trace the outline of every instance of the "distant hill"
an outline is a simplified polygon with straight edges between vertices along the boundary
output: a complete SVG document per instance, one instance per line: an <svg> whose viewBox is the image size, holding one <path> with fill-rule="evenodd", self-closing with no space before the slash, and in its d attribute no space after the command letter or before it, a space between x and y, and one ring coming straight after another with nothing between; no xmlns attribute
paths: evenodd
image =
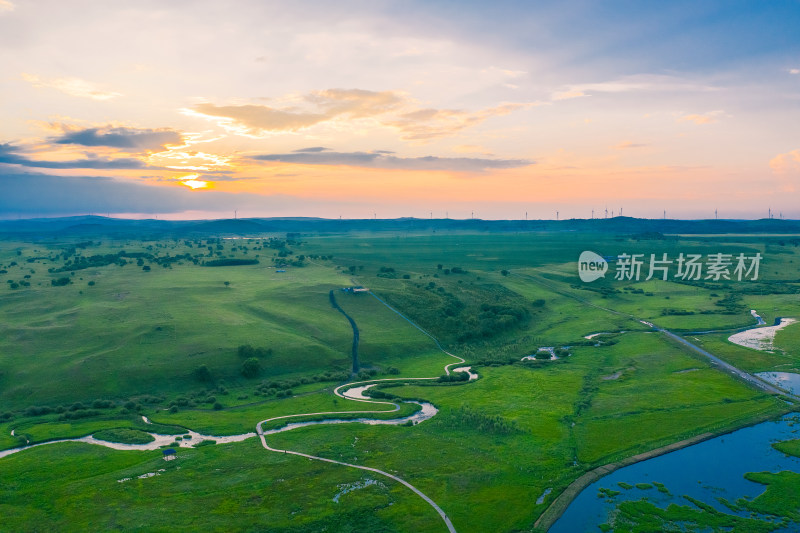
<svg viewBox="0 0 800 533"><path fill-rule="evenodd" d="M330 219L298 217L177 221L150 219L120 219L92 216L0 221L0 234L8 236L23 236L30 238L55 238L71 236L118 236L122 237L143 236L151 237L230 236L254 236L287 233L312 234L339 234L355 232L424 232L447 231L484 232L593 232L626 235L639 235L643 238L658 238L659 234L800 234L800 221L772 219L748 220L697 220L641 219L626 217L617 217L606 219L533 220L427 219L408 218L388 219Z"/></svg>
<svg viewBox="0 0 800 533"><path fill-rule="evenodd" d="M264 233L270 231L267 227L250 219L224 219L220 220L205 221L182 227L182 231L193 233L227 235L250 235Z"/></svg>

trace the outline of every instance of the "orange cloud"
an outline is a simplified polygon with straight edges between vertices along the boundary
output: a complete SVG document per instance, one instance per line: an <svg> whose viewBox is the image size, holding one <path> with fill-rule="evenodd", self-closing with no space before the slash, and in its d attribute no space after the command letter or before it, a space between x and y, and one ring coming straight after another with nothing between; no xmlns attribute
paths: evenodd
<svg viewBox="0 0 800 533"><path fill-rule="evenodd" d="M566 91L554 93L552 97L554 101L555 100L563 100L584 97L589 96L585 92L577 90L571 91Z"/></svg>
<svg viewBox="0 0 800 533"><path fill-rule="evenodd" d="M644 148L650 145L647 143L636 143L629 141L623 141L612 148L619 150L631 149Z"/></svg>
<svg viewBox="0 0 800 533"><path fill-rule="evenodd" d="M702 125L709 124L717 122L719 117L724 113L720 110L717 110L702 114L690 114L682 116L677 120L680 122L694 122L695 124Z"/></svg>
<svg viewBox="0 0 800 533"><path fill-rule="evenodd" d="M390 91L376 92L357 89L327 89L329 90L314 91L305 97L306 100L326 110L326 115L330 117L341 115L346 115L356 118L364 118L384 114L396 110L408 104L409 99L401 93Z"/></svg>
<svg viewBox="0 0 800 533"><path fill-rule="evenodd" d="M96 100L107 100L121 96L121 93L104 90L97 85L82 79L72 77L68 78L59 78L45 79L35 75L23 73L22 78L37 88L52 88L72 96L95 99Z"/></svg>
<svg viewBox="0 0 800 533"><path fill-rule="evenodd" d="M800 148L786 153L775 156L769 163L770 166L773 172L777 174L795 174L800 176Z"/></svg>
<svg viewBox="0 0 800 533"><path fill-rule="evenodd" d="M516 110L526 107L531 104L508 103L503 105L474 112L455 110L420 109L401 115L395 119L387 121L383 124L399 129L402 140L422 141L452 135L462 130L479 124L491 117L507 115Z"/></svg>
<svg viewBox="0 0 800 533"><path fill-rule="evenodd" d="M253 104L220 106L212 103L203 103L181 111L185 114L214 121L228 131L241 135L256 137L304 130L320 124L336 121L357 121L371 118L374 124L398 130L402 140L425 141L454 134L466 128L477 125L491 117L506 115L514 111L534 104L510 103L473 112L450 109L419 108L415 100L403 93L395 91L376 92L358 89L330 89L311 92L301 97L299 104L280 107Z"/></svg>

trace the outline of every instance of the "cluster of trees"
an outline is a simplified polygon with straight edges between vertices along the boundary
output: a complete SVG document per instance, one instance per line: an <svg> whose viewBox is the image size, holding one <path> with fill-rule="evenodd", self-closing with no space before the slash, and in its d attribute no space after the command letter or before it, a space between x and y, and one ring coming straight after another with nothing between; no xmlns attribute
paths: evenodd
<svg viewBox="0 0 800 533"><path fill-rule="evenodd" d="M242 364L240 372L244 377L248 378L252 378L256 377L260 374L262 370L260 360L256 357L250 357L245 360Z"/></svg>
<svg viewBox="0 0 800 533"><path fill-rule="evenodd" d="M577 290L586 290L599 293L603 298L608 298L616 294L621 294L621 291L610 286L583 283L579 285L575 284L571 284L571 288Z"/></svg>
<svg viewBox="0 0 800 533"><path fill-rule="evenodd" d="M219 385L214 391L208 390L191 393L186 396L180 396L176 398L168 404L169 410L172 414L178 412L179 407L196 407L205 404L213 404L213 409L222 409L223 405L218 400L215 394L229 395L228 391L223 385Z"/></svg>
<svg viewBox="0 0 800 533"><path fill-rule="evenodd" d="M546 349L540 349L534 354L534 358L538 360L550 360L552 357L554 355L560 359L571 355L568 349L562 347L560 348L556 348L552 350Z"/></svg>
<svg viewBox="0 0 800 533"><path fill-rule="evenodd" d="M377 370L375 369L363 369L357 374L357 378L360 380L367 380L377 375Z"/></svg>
<svg viewBox="0 0 800 533"><path fill-rule="evenodd" d="M30 417L43 416L53 414L59 414L58 420L70 420L86 418L101 415L103 410L113 409L122 406L122 414L126 414L133 411L138 411L142 409L141 403L158 403L164 400L162 398L150 396L143 396L138 398L139 403L129 400L122 404L111 400L97 399L90 403L76 402L70 405L63 405L54 407L50 406L30 406L17 413L19 416ZM15 417L15 413L8 411L0 414L0 420L9 420Z"/></svg>
<svg viewBox="0 0 800 533"><path fill-rule="evenodd" d="M273 354L273 350L271 348L255 347L248 344L244 345L240 345L237 349L237 353L239 357L244 358L252 358L250 357L262 358L271 356Z"/></svg>
<svg viewBox="0 0 800 533"><path fill-rule="evenodd" d="M240 345L237 349L238 356L245 359L240 368L240 373L247 378L253 378L259 376L262 370L260 358L270 357L273 353L272 348L254 347L247 344L245 345Z"/></svg>
<svg viewBox="0 0 800 533"><path fill-rule="evenodd" d="M274 381L269 383L263 382L258 386L254 394L257 396L274 396L280 398L292 396L293 393L288 383L284 382L276 382Z"/></svg>
<svg viewBox="0 0 800 533"><path fill-rule="evenodd" d="M222 258L203 262L201 266L211 267L234 266L249 265L258 264L260 260L256 259L232 258Z"/></svg>
<svg viewBox="0 0 800 533"><path fill-rule="evenodd" d="M715 302L715 306L722 307L723 309L723 314L728 314L732 315L741 312L747 308L742 303L742 299L740 295L731 291L726 296Z"/></svg>
<svg viewBox="0 0 800 533"><path fill-rule="evenodd" d="M385 278L390 279L396 279L397 275L396 271L393 267L381 266L377 274L377 277Z"/></svg>
<svg viewBox="0 0 800 533"><path fill-rule="evenodd" d="M463 267L456 266L449 268L444 268L444 264L437 264L437 270L442 272L446 275L453 274L466 274L467 272Z"/></svg>
<svg viewBox="0 0 800 533"><path fill-rule="evenodd" d="M504 305L483 303L480 306L478 315L470 317L467 321L468 328L459 335L459 341L464 341L481 338L488 338L502 332L507 331L526 322L530 317L530 311L522 305L514 305L508 304Z"/></svg>
<svg viewBox="0 0 800 533"><path fill-rule="evenodd" d="M88 256L76 255L71 259L68 251L61 254L65 261L61 267L48 269L52 273L82 270L92 268L97 268L114 264L122 267L128 264L128 259L135 259L137 266L145 266L144 261L159 265L165 268L171 268L172 263L178 263L182 261L189 261L197 265L199 259L188 253L173 255L168 254L163 255L144 252L129 252L124 249L115 254L99 254Z"/></svg>
<svg viewBox="0 0 800 533"><path fill-rule="evenodd" d="M441 375L437 380L437 382L442 383L465 382L469 380L469 372L452 372L454 373Z"/></svg>
<svg viewBox="0 0 800 533"><path fill-rule="evenodd" d="M407 285L403 291L384 290L384 297L396 308L404 310L412 320L444 342L464 342L476 340L485 340L525 324L533 314L545 306L545 300L531 302L526 300L518 294L498 284L484 283L475 283L468 280L454 280L438 284L434 281Z"/></svg>
<svg viewBox="0 0 800 533"><path fill-rule="evenodd" d="M508 435L521 433L522 432L515 420L510 420L498 415L488 415L474 409L467 405L463 405L437 417L436 418L437 424L450 428L467 429L476 430L481 433L499 435Z"/></svg>
<svg viewBox="0 0 800 533"><path fill-rule="evenodd" d="M692 311L683 309L664 308L660 311L662 316L683 316L694 315L696 311Z"/></svg>

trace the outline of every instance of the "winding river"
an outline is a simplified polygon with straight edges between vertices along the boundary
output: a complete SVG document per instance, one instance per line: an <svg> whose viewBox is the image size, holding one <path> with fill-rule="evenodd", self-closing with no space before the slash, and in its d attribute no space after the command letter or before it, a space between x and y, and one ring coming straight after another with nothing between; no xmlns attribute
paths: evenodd
<svg viewBox="0 0 800 533"><path fill-rule="evenodd" d="M119 450L150 451L171 445L177 447L190 448L204 441L219 443L237 442L258 436L265 450L288 454L376 473L404 485L420 497L438 513L450 533L457 533L449 517L434 501L410 483L395 475L375 468L352 464L289 450L283 450L270 447L266 440L267 436L309 426L354 423L373 425L385 425L418 424L435 416L439 410L429 402L405 401L400 403L416 404L421 408L413 414L405 417L389 419L365 417L347 419L341 418L326 418L346 414L372 414L397 412L401 409L397 402L375 400L363 393L383 382L434 380L438 377L420 377L415 378L391 378L344 384L334 389L334 394L348 400L391 407L386 409L308 413L300 413L280 416L260 421L256 426L256 432L229 436L206 436L190 430L180 433L180 440L176 440L176 435L165 435L147 432L154 440L145 444L129 444L115 443L97 439L90 435L79 438L53 440L0 451L0 458L35 447L65 442L81 442ZM370 292L373 297L432 339L438 348L456 361L443 366L447 376L454 372L464 372L468 374L468 382L479 378L469 365L451 369L452 366L464 364L465 360L444 350L437 339L385 302ZM354 330L353 353L353 363L354 373L358 368L357 354L358 332L356 324L338 305L331 290L330 297L332 304L348 318ZM312 417L327 417L317 420L293 421L271 429L264 429L264 425L274 421ZM147 424L153 423L143 415L142 420Z"/></svg>

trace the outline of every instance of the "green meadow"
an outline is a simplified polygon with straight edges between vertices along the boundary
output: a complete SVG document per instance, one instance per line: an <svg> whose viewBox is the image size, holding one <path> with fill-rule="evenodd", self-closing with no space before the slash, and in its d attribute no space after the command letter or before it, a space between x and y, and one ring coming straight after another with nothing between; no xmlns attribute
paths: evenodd
<svg viewBox="0 0 800 533"><path fill-rule="evenodd" d="M354 423L305 427L267 437L272 446L388 471L415 485L446 512L458 531L531 531L537 518L570 483L589 470L698 435L723 432L785 413L795 407L737 380L640 321L668 328L747 372L800 369L800 323L779 331L772 353L736 346L726 339L738 329L753 326L752 308L770 323L777 317L800 317L800 254L796 245L776 237L625 236L585 233L388 233L355 235L266 235L251 239L189 238L2 240L0 253L0 449L94 434L136 443L144 431L180 435L188 430L219 436L254 432L258 421L294 414L393 409L334 396L333 389L348 382L383 379L376 394L431 402L439 411L433 418L414 426L376 426ZM0 458L0 513L8 530L288 531L443 531L444 523L431 507L405 487L378 474L265 450L257 438L237 443L179 448L177 461L162 462L160 451L119 451L81 443L53 443ZM759 280L644 280L614 280L613 262L606 277L588 285L577 278L576 261L583 249L605 254L763 254ZM416 378L438 378L455 359L444 353L442 348L465 359L481 379L469 382L412 381ZM352 373L353 330L346 318L330 305L329 292L359 327L359 373ZM558 360L522 360L544 346L558 350ZM373 419L406 416L418 408L403 403L400 411L370 415ZM374 293L341 291L354 285L368 288Z"/></svg>

